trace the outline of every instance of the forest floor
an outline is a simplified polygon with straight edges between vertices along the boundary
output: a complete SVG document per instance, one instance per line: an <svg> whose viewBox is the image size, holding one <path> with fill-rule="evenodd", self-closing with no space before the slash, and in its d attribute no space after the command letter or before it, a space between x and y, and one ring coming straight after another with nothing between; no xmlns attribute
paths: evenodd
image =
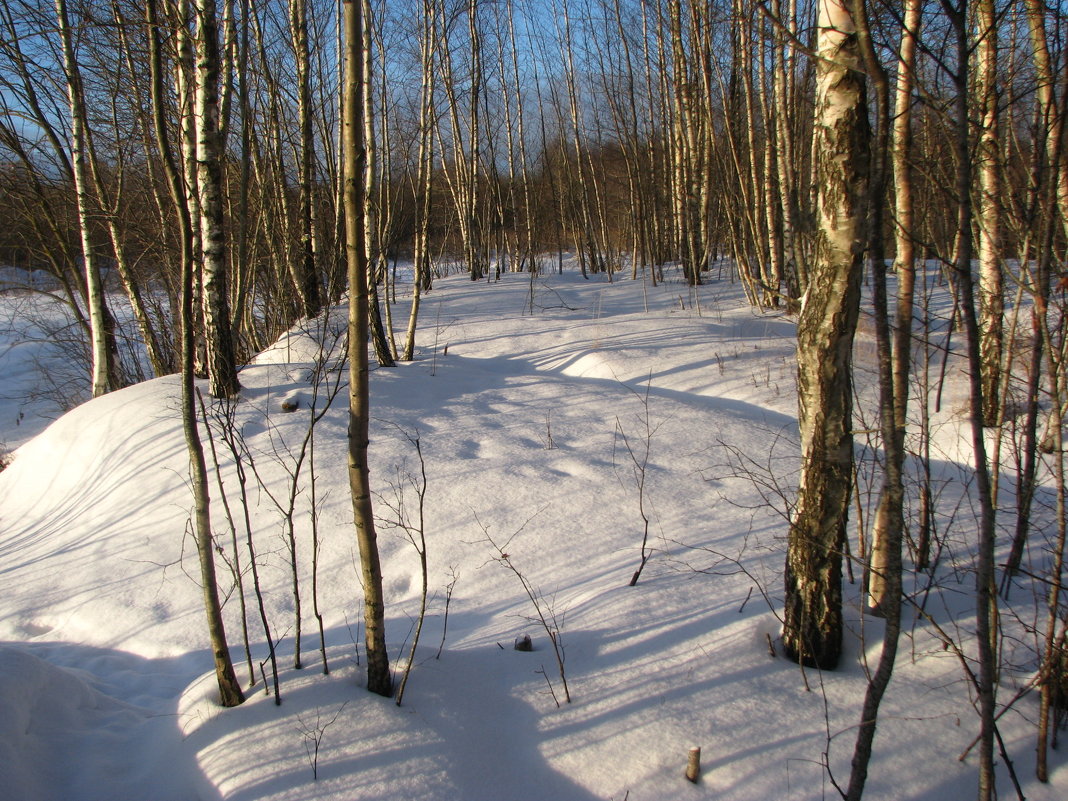
<svg viewBox="0 0 1068 801"><path fill-rule="evenodd" d="M78 406L49 423L60 383L41 374L57 358L46 337L11 323L0 346L0 439L14 451L0 487L0 800L338 799L491 801L709 799L740 801L834 798L847 781L868 666L879 658L882 623L860 613L859 572L847 585L845 659L837 672L804 671L777 653L787 519L798 463L793 319L749 307L739 286L716 276L700 288L570 273L475 284L460 275L439 280L423 302L416 361L371 372L371 472L385 580L388 644L398 680L408 661L421 595L417 438L425 465L426 620L401 705L364 691L361 594L346 468L346 390L336 372L344 310L296 328L240 371L243 391L230 417L207 401L226 506L213 477L213 514L229 641L239 677L250 684L233 564L243 579L253 685L243 706L225 711L218 706L189 521L192 503L175 376L154 379ZM882 707L865 798L955 801L976 795L977 756L958 759L979 732L973 692L954 650L914 607L923 607L970 660L974 656L974 511L969 499L963 373L951 358L933 428L938 567L906 578L910 602L895 676ZM1006 704L1033 676L1043 590L1027 582L1005 604L1000 700ZM1068 759L1054 751L1049 785L1033 780L1036 696L1019 697L998 726L1028 800L1068 799ZM245 494L267 620L277 644L281 705L263 689L270 681L269 647L252 587L240 484L223 433L238 445L247 474ZM863 325L857 345L858 430L871 429L873 344ZM866 523L873 505L876 447L860 437L858 506ZM314 429L314 452L296 467L311 420L336 385L341 390ZM284 511L293 498L300 620ZM696 785L682 778L690 746L702 748L703 775ZM646 564L636 586L627 586L642 557L643 511L649 520ZM27 298L5 293L0 308L11 321ZM1000 798L1014 797L1004 759L997 759ZM561 643L569 702L552 643L540 614ZM323 613L326 676L313 604ZM394 307L395 328L403 332L407 300ZM512 647L523 634L532 637L532 652ZM298 625L303 668L293 667ZM1027 559L1043 559L1038 534Z"/></svg>

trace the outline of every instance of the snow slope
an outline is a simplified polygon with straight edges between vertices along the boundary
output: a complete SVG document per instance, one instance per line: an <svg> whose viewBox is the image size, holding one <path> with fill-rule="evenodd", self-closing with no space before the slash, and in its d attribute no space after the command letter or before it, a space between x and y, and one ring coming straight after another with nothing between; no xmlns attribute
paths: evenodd
<svg viewBox="0 0 1068 801"><path fill-rule="evenodd" d="M314 465L304 462L295 499L304 668L293 668L295 618L283 518L268 493L284 504L313 401L321 408L325 390L311 382L318 353L337 348L338 319L297 328L245 368L233 424L257 466L245 485L266 609L278 645L282 705L263 692L268 647L252 595L234 458L217 439L220 475L238 532L256 685L239 709L217 707L188 521L191 504L174 377L156 379L78 406L20 448L0 480L0 799L461 799L465 801L716 798L756 801L834 797L830 778L845 783L864 686L864 659L878 659L879 622L860 617L851 585L846 666L821 675L769 654L784 558L784 510L797 466L792 321L750 310L737 287L720 280L694 291L677 284L511 275L487 286L456 277L439 281L423 305L417 361L372 373L372 479L379 516L399 501L414 515L419 462L409 438L418 436L425 460L429 608L402 707L363 691L360 593L345 464L345 388L315 429ZM913 621L883 710L866 798L954 800L974 796L976 763L957 759L977 732L977 719L959 664L926 625ZM396 669L404 667L420 598L420 558L403 531L382 523L379 533L387 599L387 635ZM1056 752L1049 786L1032 781L1034 699L1025 696L1002 720L1002 733L1029 800L1068 798L1068 766ZM942 621L967 642L967 531L953 545L958 584L934 592ZM572 704L565 704L551 644L520 581L498 558L500 546L559 625ZM319 537L318 602L323 614L330 673L324 676L311 598L312 470ZM232 589L233 541L217 485L212 487L220 582ZM237 595L225 605L229 639L239 676L248 681ZM643 528L638 500L649 515L651 557L636 587L626 586L638 563ZM702 746L704 775L696 786L681 778L689 746ZM642 494L626 444L640 458L649 444ZM527 632L535 642L530 653L513 650L513 639ZM1004 673L1003 699L1028 676ZM947 412L943 437L956 431Z"/></svg>

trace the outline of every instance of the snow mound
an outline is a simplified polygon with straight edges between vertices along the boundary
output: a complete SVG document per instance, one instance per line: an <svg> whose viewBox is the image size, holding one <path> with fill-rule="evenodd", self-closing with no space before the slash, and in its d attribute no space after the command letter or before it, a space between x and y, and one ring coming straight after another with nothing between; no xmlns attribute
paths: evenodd
<svg viewBox="0 0 1068 801"><path fill-rule="evenodd" d="M180 734L173 719L119 699L118 694L138 700L145 666L141 658L124 652L84 649L56 643L36 647L23 648L4 642L0 650L0 798L66 801L74 797L86 801L145 798L146 788L151 787L152 798L161 801L218 798L180 748ZM112 685L96 677L106 662ZM74 661L86 669L56 664Z"/></svg>
<svg viewBox="0 0 1068 801"><path fill-rule="evenodd" d="M58 667L19 648L4 644L0 649L0 706L5 712L0 718L0 783L9 798L46 799L68 797L71 790L89 778L78 774L91 763L87 760L70 761L71 753L101 752L101 739L108 739L105 730L122 721L132 724L139 720L136 712L94 689L78 672ZM109 774L110 762L106 760L94 766L101 774Z"/></svg>

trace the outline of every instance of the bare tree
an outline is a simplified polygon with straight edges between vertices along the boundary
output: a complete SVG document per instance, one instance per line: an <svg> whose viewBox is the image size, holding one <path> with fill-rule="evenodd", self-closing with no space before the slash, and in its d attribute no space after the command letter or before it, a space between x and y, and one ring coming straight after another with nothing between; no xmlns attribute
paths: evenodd
<svg viewBox="0 0 1068 801"><path fill-rule="evenodd" d="M210 640L222 705L227 707L242 704L244 698L232 664L227 643L214 566L214 545L211 526L207 469L197 419L193 370L194 362L194 276L192 250L192 224L182 191L181 178L170 144L163 118L162 77L162 63L156 0L147 0L146 19L149 30L150 63L155 134L158 148L163 158L169 186L179 225L182 253L181 333L182 423L189 454L195 513L194 519L201 575L201 583Z"/></svg>
<svg viewBox="0 0 1068 801"><path fill-rule="evenodd" d="M789 533L785 580L786 591L783 642L789 656L805 664L834 669L841 653L841 564L852 485L853 449L852 425L851 350L859 309L864 232L860 216L867 190L867 150L868 129L865 88L854 22L849 11L837 0L821 0L819 7L816 117L818 217L816 255L799 321L797 347L799 420L802 443L802 466L797 503Z"/></svg>
<svg viewBox="0 0 1068 801"><path fill-rule="evenodd" d="M413 190L415 201L414 241L413 250L414 269L411 305L401 358L405 361L414 360L417 323L423 293L430 285L431 268L430 259L430 222L434 181L434 149L436 118L434 94L437 84L437 48L439 24L437 0L422 0L422 15L420 23L419 43L421 79L419 102L418 142L416 174Z"/></svg>
<svg viewBox="0 0 1068 801"><path fill-rule="evenodd" d="M991 487L991 475L983 429L983 402L981 338L976 306L972 261L973 252L972 239L973 212L972 195L973 169L971 160L968 71L971 47L967 29L967 0L942 0L941 4L951 27L955 62L950 76L955 93L952 114L953 129L952 144L955 161L956 247L953 270L966 337L966 354L969 378L969 413L977 498L980 509L977 549L976 582L976 631L978 666L976 677L981 733L978 801L990 801L994 796L994 757L996 686L996 594L994 590L995 507Z"/></svg>
<svg viewBox="0 0 1068 801"><path fill-rule="evenodd" d="M343 126L345 228L349 286L349 393L348 468L357 540L359 545L364 597L365 636L368 690L389 697L393 690L385 639L383 585L370 490L367 451L369 432L369 401L367 252L365 245L365 190L366 149L364 144L363 93L367 89L363 81L363 6L361 0L343 0L344 46L344 103Z"/></svg>
<svg viewBox="0 0 1068 801"><path fill-rule="evenodd" d="M886 622L877 668L869 677L859 723L846 796L848 801L859 801L865 786L880 706L893 674L901 627L902 577L902 547L904 531L904 426L898 426L898 413L908 400L897 400L888 303L887 274L884 241L884 200L889 181L890 131L890 87L887 73L879 61L869 24L865 0L851 0L850 12L857 31L858 46L873 91L875 132L872 137L869 186L865 212L873 288L874 323L876 332L879 396L878 404L879 426L884 454L883 475L872 538L871 581L881 587L877 599L872 594L873 608Z"/></svg>
<svg viewBox="0 0 1068 801"><path fill-rule="evenodd" d="M998 24L993 0L978 0L977 11L975 92L979 107L978 163L979 183L977 220L978 228L980 353L982 362L983 421L986 426L998 425L1000 414L1002 360L1003 318L1005 309L1001 261L1001 163L997 80L998 66Z"/></svg>
<svg viewBox="0 0 1068 801"><path fill-rule="evenodd" d="M299 127L298 189L299 194L300 246L299 257L294 260L295 279L305 315L312 318L321 308L320 285L316 263L313 210L313 193L315 181L315 146L313 130L308 21L306 0L289 0L290 34L295 57Z"/></svg>
<svg viewBox="0 0 1068 801"><path fill-rule="evenodd" d="M102 276L91 236L90 176L88 167L89 133L86 121L85 100L80 69L75 57L72 28L67 9L66 0L55 0L57 22L62 43L64 71L67 84L71 122L71 168L77 202L77 207L92 346L92 392L94 397L121 387L122 383L114 342L114 322L106 305Z"/></svg>
<svg viewBox="0 0 1068 801"><path fill-rule="evenodd" d="M195 122L196 140L197 182L200 215L199 224L202 247L203 309L210 393L216 397L232 397L240 391L231 325L228 290L226 240L223 225L222 129L220 125L219 85L221 64L216 0L196 0L195 16L197 29L196 42Z"/></svg>

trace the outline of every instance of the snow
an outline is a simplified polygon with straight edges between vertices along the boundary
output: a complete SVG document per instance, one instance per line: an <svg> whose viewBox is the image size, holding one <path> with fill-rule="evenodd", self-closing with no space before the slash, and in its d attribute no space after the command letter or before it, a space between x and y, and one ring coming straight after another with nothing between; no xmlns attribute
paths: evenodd
<svg viewBox="0 0 1068 801"><path fill-rule="evenodd" d="M322 338L336 352L341 317L296 328L244 369L234 425L255 461L247 492L267 615L278 644L282 704L265 694L259 668L268 652L247 572L244 576L256 684L244 705L227 711L218 707L189 521L191 504L175 377L157 379L84 403L29 438L4 406L0 439L19 446L0 486L0 799L463 799L469 801L624 799L811 799L835 796L826 768L844 784L865 684L864 664L878 659L881 622L859 615L856 585L847 585L849 633L843 669L821 674L768 654L776 636L786 526L782 517L798 468L792 320L751 310L738 287L720 279L695 291L675 282L585 280L569 273L475 284L460 276L439 280L423 304L416 362L372 371L372 482L379 516L400 498L411 517L417 502L410 479L420 467L409 437L418 436L425 459L429 608L402 706L364 691L360 592L346 471L345 387L315 429L314 474L320 538L319 593L331 673L323 675L311 598L311 464L305 461L295 502L303 619L302 670L293 669L294 609L283 521L267 492L284 502L313 401L321 408L328 386L313 383ZM976 756L957 761L979 728L960 663L926 623L909 618L893 683L882 708L866 798L954 801L975 795ZM420 598L419 556L403 532L379 526L387 602L387 635L395 671L404 669ZM950 558L928 607L967 650L972 619L969 533L960 521L946 528ZM1053 751L1050 785L1032 780L1036 699L1027 694L999 722L1027 798L1048 801L1068 797L1068 765ZM938 425L945 514L959 511L960 425L950 388ZM490 540L503 548L559 625L572 703L556 706L563 693L552 647L519 580L498 558ZM646 425L651 433L643 496L653 553L636 587L626 586L639 561L642 527L636 478L621 437L644 449ZM233 456L217 438L221 477L237 524L238 558L248 565ZM232 590L233 539L213 478L220 584ZM235 668L248 684L236 594L224 608ZM1011 698L1033 668L1023 657L1002 675L1001 699ZM682 778L690 746L702 747L702 778L696 786ZM21 344L0 343L0 370L22 369L10 358ZM515 651L513 641L530 634L534 651ZM403 296L393 319L407 317Z"/></svg>

